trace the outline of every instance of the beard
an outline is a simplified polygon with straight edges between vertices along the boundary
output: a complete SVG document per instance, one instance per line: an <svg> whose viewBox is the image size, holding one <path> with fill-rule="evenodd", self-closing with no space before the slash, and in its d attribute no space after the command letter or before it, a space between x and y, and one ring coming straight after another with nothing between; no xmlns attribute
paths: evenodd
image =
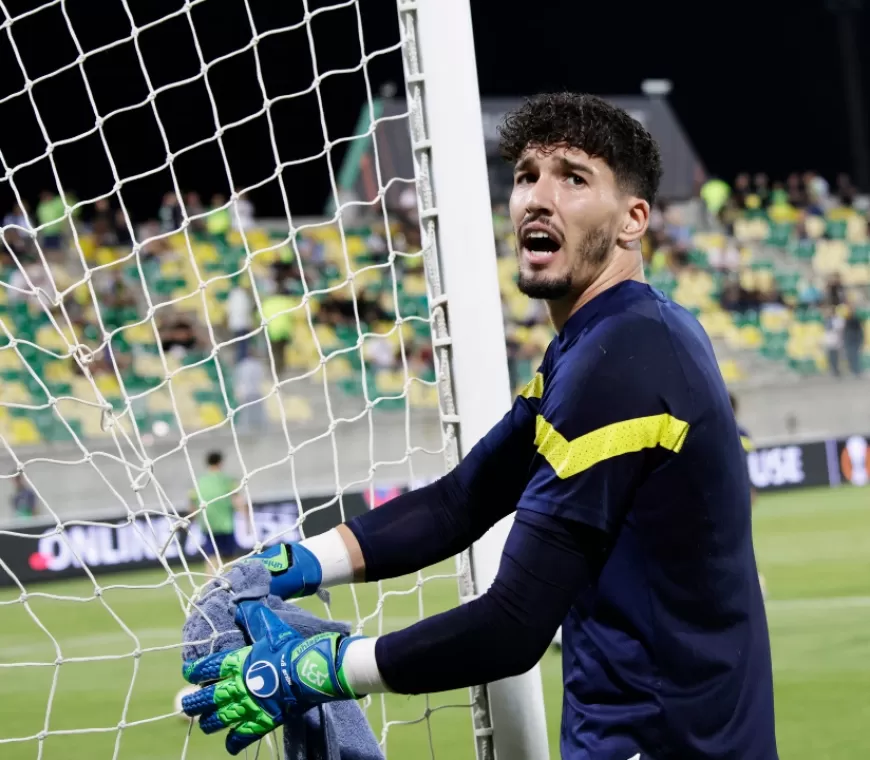
<svg viewBox="0 0 870 760"><path fill-rule="evenodd" d="M517 285L520 292L533 299L558 300L572 294L578 296L583 293L600 270L607 260L613 247L614 241L607 228L603 226L588 231L574 250L569 270L561 275L548 276L543 273L539 275L526 273L520 267Z"/></svg>

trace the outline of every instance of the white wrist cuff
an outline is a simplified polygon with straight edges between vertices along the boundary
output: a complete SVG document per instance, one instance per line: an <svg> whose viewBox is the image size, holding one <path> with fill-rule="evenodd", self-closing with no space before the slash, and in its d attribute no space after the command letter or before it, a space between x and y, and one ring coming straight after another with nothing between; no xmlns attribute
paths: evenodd
<svg viewBox="0 0 870 760"><path fill-rule="evenodd" d="M353 572L351 560L345 542L336 529L332 529L324 533L304 540L299 543L313 554L321 565L322 579L320 586L322 588L350 583L353 579Z"/></svg>
<svg viewBox="0 0 870 760"><path fill-rule="evenodd" d="M348 684L355 694L361 696L376 693L390 692L390 690L383 681L376 661L375 648L377 637L354 640L349 643L345 652L343 662L343 671Z"/></svg>

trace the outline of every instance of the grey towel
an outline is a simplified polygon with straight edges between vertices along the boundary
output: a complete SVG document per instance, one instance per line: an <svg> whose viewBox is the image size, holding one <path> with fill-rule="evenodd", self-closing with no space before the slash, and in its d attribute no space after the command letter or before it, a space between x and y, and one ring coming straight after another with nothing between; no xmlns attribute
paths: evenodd
<svg viewBox="0 0 870 760"><path fill-rule="evenodd" d="M199 658L214 652L240 648L246 644L243 634L235 623L236 604L248 600L262 601L285 622L307 637L326 631L349 634L350 628L346 624L322 619L296 606L268 594L270 575L260 563L246 563L234 567L225 578L208 584L184 626L183 633L185 645L182 653L185 661ZM302 716L289 718L284 725L284 760L383 760L383 754L362 711L355 701L329 703L308 711Z"/></svg>

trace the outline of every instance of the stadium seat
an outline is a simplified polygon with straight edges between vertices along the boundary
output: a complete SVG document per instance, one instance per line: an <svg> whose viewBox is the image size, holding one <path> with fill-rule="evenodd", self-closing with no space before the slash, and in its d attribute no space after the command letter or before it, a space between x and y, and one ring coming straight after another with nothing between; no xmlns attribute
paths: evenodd
<svg viewBox="0 0 870 760"><path fill-rule="evenodd" d="M376 373L376 382L375 387L377 391L378 395L389 396L394 396L403 394L405 389L405 376L403 371L399 370L394 371L382 370Z"/></svg>
<svg viewBox="0 0 870 760"><path fill-rule="evenodd" d="M11 417L8 421L10 426L9 431L9 437L12 445L34 445L38 443L42 440L42 436L32 419L25 417Z"/></svg>
<svg viewBox="0 0 870 760"><path fill-rule="evenodd" d="M226 419L226 414L224 409L212 402L200 404L198 408L198 421L200 427L212 427L218 425Z"/></svg>

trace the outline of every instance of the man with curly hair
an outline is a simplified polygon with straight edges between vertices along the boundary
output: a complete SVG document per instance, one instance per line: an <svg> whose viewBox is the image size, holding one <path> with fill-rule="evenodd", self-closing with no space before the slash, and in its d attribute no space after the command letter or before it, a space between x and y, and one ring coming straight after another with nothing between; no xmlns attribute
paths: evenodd
<svg viewBox="0 0 870 760"><path fill-rule="evenodd" d="M527 671L541 658L561 623L563 628L562 758L582 760L776 760L769 639L751 539L749 484L734 414L708 338L693 316L644 283L640 245L662 173L658 147L642 126L623 111L589 95L565 93L536 96L506 118L501 134L503 156L515 166L510 211L516 238L520 290L546 302L557 333L538 372L506 415L452 471L434 484L402 496L323 535L268 550L254 558L270 569L273 592L287 599L343 582L369 582L413 572L458 553L507 514L515 515L496 579L485 593L465 605L377 638L325 635L305 640L262 613L251 631L252 651L188 664L184 675L195 682L224 678L188 702L185 711L203 714L203 729L232 728L228 745L235 752L281 722L283 715L319 703L377 692L422 693L487 683Z"/></svg>

